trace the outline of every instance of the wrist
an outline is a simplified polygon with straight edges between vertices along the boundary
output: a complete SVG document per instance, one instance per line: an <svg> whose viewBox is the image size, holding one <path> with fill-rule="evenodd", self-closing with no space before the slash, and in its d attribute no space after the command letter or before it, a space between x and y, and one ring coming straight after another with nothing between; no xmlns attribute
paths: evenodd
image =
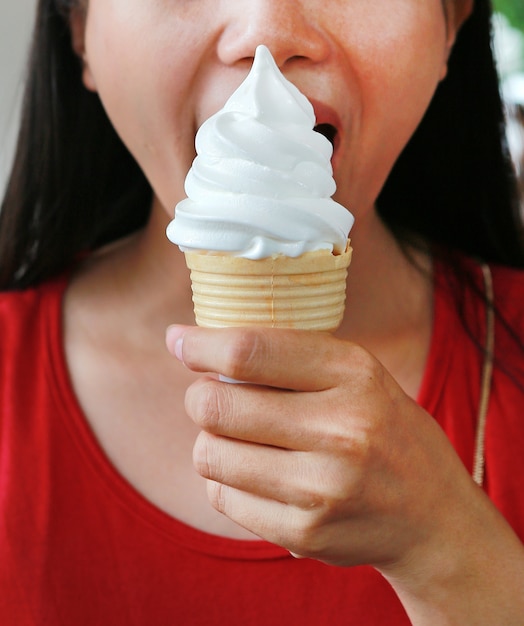
<svg viewBox="0 0 524 626"><path fill-rule="evenodd" d="M524 623L524 595L521 590L524 577L524 551L523 546L510 527L481 490L480 496L468 511L468 516L450 515L444 528L432 534L424 544L416 546L399 561L377 568L393 587L414 625L426 626L461 625L466 624L482 626L517 626Z"/></svg>

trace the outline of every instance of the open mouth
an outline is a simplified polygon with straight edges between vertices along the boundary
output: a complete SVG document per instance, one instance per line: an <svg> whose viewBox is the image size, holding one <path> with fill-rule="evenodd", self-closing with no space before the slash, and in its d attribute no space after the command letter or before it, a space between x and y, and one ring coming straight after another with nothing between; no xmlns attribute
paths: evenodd
<svg viewBox="0 0 524 626"><path fill-rule="evenodd" d="M332 145L335 151L337 140L337 136L338 132L336 127L329 123L322 123L315 126L314 129L315 131L320 133L328 139Z"/></svg>

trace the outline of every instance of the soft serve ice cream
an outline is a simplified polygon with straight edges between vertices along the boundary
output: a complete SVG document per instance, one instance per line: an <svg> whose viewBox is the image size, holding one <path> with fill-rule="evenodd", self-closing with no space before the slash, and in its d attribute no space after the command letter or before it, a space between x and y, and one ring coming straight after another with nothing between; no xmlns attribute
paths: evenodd
<svg viewBox="0 0 524 626"><path fill-rule="evenodd" d="M314 130L315 118L313 107L304 95L283 76L266 46L258 46L250 74L221 109L201 126L196 137L196 157L185 181L185 190L188 197L177 205L174 218L167 230L168 238L183 250L205 250L252 259L261 259L277 254L294 257L310 251L326 249L337 254L344 252L353 220L351 213L331 198L336 189L331 167L332 145L324 136Z"/></svg>
<svg viewBox="0 0 524 626"><path fill-rule="evenodd" d="M336 189L331 166L332 146L324 136L314 131L315 117L313 108L305 96L282 75L266 47L258 46L250 74L220 111L203 123L196 136L197 155L186 178L185 189L188 197L177 205L174 219L167 228L168 238L183 250L191 275L196 323L203 327L252 326L291 327L316 330L334 330L340 323L344 310L347 269L352 251L347 237L354 220L350 212L331 198Z"/></svg>

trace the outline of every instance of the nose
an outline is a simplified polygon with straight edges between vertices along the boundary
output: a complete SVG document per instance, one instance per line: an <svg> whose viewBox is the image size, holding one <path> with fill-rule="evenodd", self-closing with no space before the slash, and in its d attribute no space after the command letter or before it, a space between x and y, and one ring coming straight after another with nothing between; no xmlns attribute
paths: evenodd
<svg viewBox="0 0 524 626"><path fill-rule="evenodd" d="M307 59L316 63L320 62L328 56L330 49L329 38L320 23L321 4L327 0L257 0L232 0L225 4L231 9L218 42L218 55L222 62L229 65L245 60L252 61L256 47L260 44L266 45L271 52L278 66L282 68L290 59Z"/></svg>

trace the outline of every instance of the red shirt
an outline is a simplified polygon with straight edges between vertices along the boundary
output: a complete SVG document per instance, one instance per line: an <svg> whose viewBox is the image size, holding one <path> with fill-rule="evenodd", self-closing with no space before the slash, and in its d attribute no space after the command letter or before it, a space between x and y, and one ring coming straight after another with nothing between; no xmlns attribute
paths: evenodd
<svg viewBox="0 0 524 626"><path fill-rule="evenodd" d="M61 302L66 280L60 279L28 291L0 295L0 622L3 626L58 625L162 626L172 624L216 626L339 624L403 626L410 624L395 594L382 577L370 567L338 568L307 560L295 560L282 549L261 541L248 542L216 537L188 527L156 508L139 494L115 470L96 441L82 413L70 383L62 345ZM419 401L441 423L469 470L472 466L475 426L480 390L481 356L465 333L445 288L436 289L434 335ZM524 474L524 392L499 370L495 371L487 429L486 452L486 489L511 524L524 538L524 498L521 485ZM520 338L524 337L524 273L494 268L496 303ZM524 356L497 324L497 352L507 366L519 368ZM469 317L482 328L485 311L466 296L465 305Z"/></svg>

